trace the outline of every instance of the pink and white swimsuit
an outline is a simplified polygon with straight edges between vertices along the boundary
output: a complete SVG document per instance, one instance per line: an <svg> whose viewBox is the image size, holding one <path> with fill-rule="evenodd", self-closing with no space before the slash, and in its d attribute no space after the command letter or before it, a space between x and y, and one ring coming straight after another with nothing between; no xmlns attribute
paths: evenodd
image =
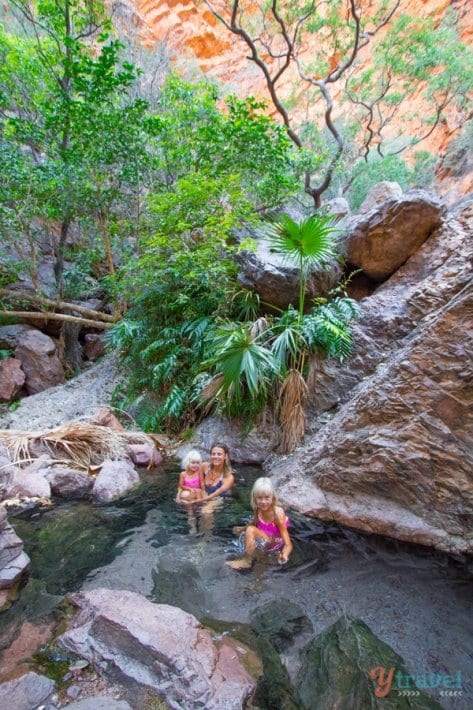
<svg viewBox="0 0 473 710"><path fill-rule="evenodd" d="M263 532L272 539L268 543L270 551L278 550L283 547L284 543L281 537L279 526L274 522L266 522L261 519L258 514L257 523L257 528ZM290 526L290 521L286 515L285 520L286 529Z"/></svg>
<svg viewBox="0 0 473 710"><path fill-rule="evenodd" d="M192 489L200 489L201 487L200 476L196 476L198 477L190 478L185 477L183 483L183 487L189 488Z"/></svg>

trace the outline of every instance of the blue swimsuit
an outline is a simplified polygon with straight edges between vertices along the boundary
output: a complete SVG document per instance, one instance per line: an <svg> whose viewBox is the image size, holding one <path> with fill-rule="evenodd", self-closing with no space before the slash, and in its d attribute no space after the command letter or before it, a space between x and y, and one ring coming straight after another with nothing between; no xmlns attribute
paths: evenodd
<svg viewBox="0 0 473 710"><path fill-rule="evenodd" d="M220 480L214 485L205 484L205 490L207 494L208 495L215 492L216 491L222 486L223 482L224 481Z"/></svg>

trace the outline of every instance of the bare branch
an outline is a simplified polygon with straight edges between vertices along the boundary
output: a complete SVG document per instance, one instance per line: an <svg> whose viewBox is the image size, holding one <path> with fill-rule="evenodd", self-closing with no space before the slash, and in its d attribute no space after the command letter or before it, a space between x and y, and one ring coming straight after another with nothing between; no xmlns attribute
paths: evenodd
<svg viewBox="0 0 473 710"><path fill-rule="evenodd" d="M38 295L32 296L26 294L22 294L8 289L0 289L0 296L5 296L14 300L21 301L27 301L54 308L58 308L77 312L87 316L108 322L114 323L117 320L112 316L108 314L71 303L60 300L54 300L39 296Z"/></svg>
<svg viewBox="0 0 473 710"><path fill-rule="evenodd" d="M69 315L55 313L23 311L18 311L0 310L0 317L12 317L30 320L54 320L70 322L94 328L95 329L108 329L114 327L114 323L109 323L76 317Z"/></svg>

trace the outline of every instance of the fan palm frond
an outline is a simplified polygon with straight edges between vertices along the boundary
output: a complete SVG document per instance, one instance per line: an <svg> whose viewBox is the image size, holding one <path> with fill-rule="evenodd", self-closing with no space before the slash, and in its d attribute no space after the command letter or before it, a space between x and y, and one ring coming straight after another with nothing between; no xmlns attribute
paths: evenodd
<svg viewBox="0 0 473 710"><path fill-rule="evenodd" d="M331 215L313 215L299 223L286 214L282 214L277 222L266 227L263 232L269 243L271 250L279 254L299 267L307 269L323 264L334 255L334 234L338 231L335 225L338 218Z"/></svg>

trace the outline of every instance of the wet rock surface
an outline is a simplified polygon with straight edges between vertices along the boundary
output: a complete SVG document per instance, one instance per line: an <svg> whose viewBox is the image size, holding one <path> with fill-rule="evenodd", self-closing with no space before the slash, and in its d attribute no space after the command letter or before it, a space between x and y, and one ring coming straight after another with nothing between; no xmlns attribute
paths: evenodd
<svg viewBox="0 0 473 710"><path fill-rule="evenodd" d="M302 652L302 665L297 678L297 689L304 706L308 710L318 710L322 708L338 708L342 710L350 710L354 708L388 708L394 710L406 708L441 710L442 706L434 700L420 692L412 697L404 697L394 690L378 700L373 691L375 684L370 678L371 671L378 667L388 670L393 668L407 676L407 671L401 657L374 635L367 625L360 620L346 616L339 620L307 645ZM382 676L387 680L387 675Z"/></svg>
<svg viewBox="0 0 473 710"><path fill-rule="evenodd" d="M49 701L54 691L55 685L54 681L49 678L30 672L13 680L0 684L0 707L11 710L33 710Z"/></svg>
<svg viewBox="0 0 473 710"><path fill-rule="evenodd" d="M28 567L30 562L29 558L23 550L23 542L16 534L7 520L7 515L4 508L0 505L0 590L7 590L13 587L23 574Z"/></svg>

